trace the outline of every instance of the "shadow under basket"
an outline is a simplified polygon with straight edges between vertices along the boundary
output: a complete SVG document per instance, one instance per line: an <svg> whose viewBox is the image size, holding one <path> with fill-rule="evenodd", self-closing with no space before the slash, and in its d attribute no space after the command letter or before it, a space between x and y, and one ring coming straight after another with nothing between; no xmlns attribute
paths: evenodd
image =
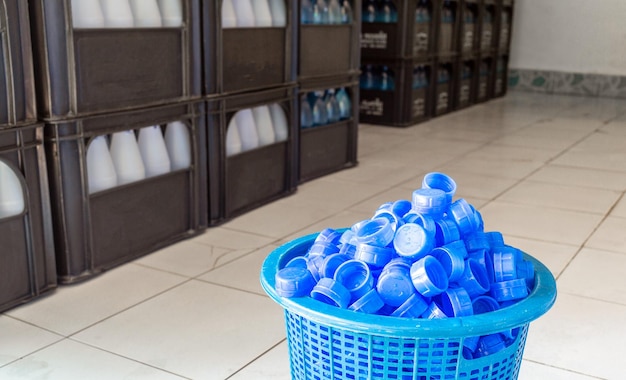
<svg viewBox="0 0 626 380"><path fill-rule="evenodd" d="M529 323L547 312L556 300L556 284L553 276L545 266L529 255L524 257L535 265L535 284L529 296L516 304L493 312L465 317L432 320L394 317L366 314L338 308L307 297L293 298L281 298L275 291L275 274L296 256L304 256L318 234L312 234L292 241L274 250L266 259L262 267L261 278L262 286L270 297L284 308L292 378L300 380L311 379L460 379L475 380L518 379ZM474 337L498 333L515 329L518 333L505 349L477 359L468 359L462 354L464 341Z"/></svg>

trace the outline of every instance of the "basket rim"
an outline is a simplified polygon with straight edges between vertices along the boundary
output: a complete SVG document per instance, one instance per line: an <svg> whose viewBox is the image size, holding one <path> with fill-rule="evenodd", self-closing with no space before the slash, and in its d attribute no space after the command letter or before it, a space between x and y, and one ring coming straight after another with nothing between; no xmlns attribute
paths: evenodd
<svg viewBox="0 0 626 380"><path fill-rule="evenodd" d="M493 312L471 316L428 320L429 319L402 318L361 313L332 306L308 297L286 298L279 296L274 289L276 272L294 257L304 255L319 233L313 233L293 240L273 250L266 258L262 266L260 279L262 287L269 296L287 311L297 314L309 320L320 324L353 332L393 337L400 336L410 338L458 338L487 335L519 327L529 323L545 314L555 304L557 293L555 278L546 266L530 255L524 253L524 258L532 262L535 268L535 286L527 298L515 304Z"/></svg>

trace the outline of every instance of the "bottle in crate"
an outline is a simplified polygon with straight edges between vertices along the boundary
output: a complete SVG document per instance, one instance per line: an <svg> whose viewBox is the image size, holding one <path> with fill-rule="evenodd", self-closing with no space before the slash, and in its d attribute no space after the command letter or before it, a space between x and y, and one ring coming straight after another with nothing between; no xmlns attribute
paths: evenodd
<svg viewBox="0 0 626 380"><path fill-rule="evenodd" d="M417 4L415 12L414 27L413 56L427 55L430 51L431 29L431 21L432 3L427 0L420 0Z"/></svg>

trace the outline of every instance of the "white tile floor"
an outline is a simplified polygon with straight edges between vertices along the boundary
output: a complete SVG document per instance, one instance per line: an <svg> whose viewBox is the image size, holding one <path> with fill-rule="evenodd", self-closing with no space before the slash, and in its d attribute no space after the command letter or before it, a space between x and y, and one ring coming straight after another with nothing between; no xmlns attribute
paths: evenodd
<svg viewBox="0 0 626 380"><path fill-rule="evenodd" d="M556 305L546 316L531 324L520 380L550 379L625 379L626 367L626 232L626 100L596 99L512 93L506 97L406 129L360 126L359 166L302 185L295 195L268 205L196 237L123 266L82 284L62 287L49 296L0 315L0 379L256 379L289 379L288 357L282 310L263 293L258 280L261 262L272 249L291 238L328 227L343 227L365 218L381 203L408 197L419 184L424 173L437 169L453 176L459 184L459 194L481 210L488 230L502 230L508 243L521 248L542 260L558 278L559 295Z"/></svg>

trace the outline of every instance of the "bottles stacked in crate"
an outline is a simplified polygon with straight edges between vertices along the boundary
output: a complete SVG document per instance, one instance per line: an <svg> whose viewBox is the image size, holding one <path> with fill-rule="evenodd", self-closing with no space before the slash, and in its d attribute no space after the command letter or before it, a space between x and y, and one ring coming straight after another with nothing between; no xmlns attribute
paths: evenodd
<svg viewBox="0 0 626 380"><path fill-rule="evenodd" d="M358 126L358 74L360 58L359 34L361 15L361 0L297 0L298 18L297 39L298 115L298 181L304 182L356 164L356 150ZM388 8L388 17L393 17L393 12Z"/></svg>
<svg viewBox="0 0 626 380"><path fill-rule="evenodd" d="M510 44L512 27L514 4L513 0L502 0L496 9L496 18L495 27L499 31L494 43L496 47L495 52L496 61L495 68L495 75L493 89L493 97L505 96L508 86L508 66L510 50Z"/></svg>
<svg viewBox="0 0 626 380"><path fill-rule="evenodd" d="M361 48L362 58L360 88L360 102L359 106L361 121L369 123L402 126L410 125L430 117L430 97L433 69L433 60L437 47L435 43L435 0L368 0L363 2L363 21L361 37Z"/></svg>

